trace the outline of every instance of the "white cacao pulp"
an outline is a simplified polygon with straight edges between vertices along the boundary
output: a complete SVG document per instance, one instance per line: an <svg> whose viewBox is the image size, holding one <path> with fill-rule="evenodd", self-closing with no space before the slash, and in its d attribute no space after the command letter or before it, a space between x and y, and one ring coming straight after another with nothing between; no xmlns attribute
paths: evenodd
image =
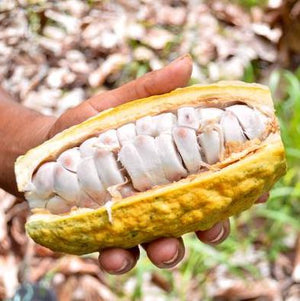
<svg viewBox="0 0 300 301"><path fill-rule="evenodd" d="M146 116L133 123L128 123L116 129L111 129L101 133L96 137L91 137L79 145L62 152L55 162L47 162L40 166L32 178L31 189L25 195L29 202L31 208L44 208L55 214L65 213L76 207L97 208L109 203L115 198L127 197L133 194L147 190L159 185L163 185L186 178L189 174L195 174L208 169L214 164L222 161L225 157L227 145L232 143L240 145L240 149L247 146L247 142L254 139L260 141L265 138L268 126L269 118L259 111L244 104L234 104L221 109L216 107L184 107L178 108L177 112L167 112L154 116Z"/></svg>

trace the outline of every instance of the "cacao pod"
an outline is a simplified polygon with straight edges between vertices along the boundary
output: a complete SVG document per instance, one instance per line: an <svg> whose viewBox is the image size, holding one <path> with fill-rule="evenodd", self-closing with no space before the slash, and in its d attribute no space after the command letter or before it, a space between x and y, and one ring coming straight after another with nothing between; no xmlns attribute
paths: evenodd
<svg viewBox="0 0 300 301"><path fill-rule="evenodd" d="M26 225L27 232L36 242L55 251L77 254L84 254L100 250L107 247L120 247L127 248L161 237L178 237L188 232L208 229L216 223L249 208L259 196L271 189L274 184L287 170L284 150L270 92L266 86L225 81L209 85L196 85L175 90L169 93L136 100L104 111L80 124L69 128L18 158L15 165L18 189L24 192L33 213Z"/></svg>

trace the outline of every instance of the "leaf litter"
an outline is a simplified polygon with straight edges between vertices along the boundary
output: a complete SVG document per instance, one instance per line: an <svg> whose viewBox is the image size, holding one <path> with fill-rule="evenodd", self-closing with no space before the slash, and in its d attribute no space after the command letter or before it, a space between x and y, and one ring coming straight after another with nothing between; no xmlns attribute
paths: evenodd
<svg viewBox="0 0 300 301"><path fill-rule="evenodd" d="M295 66L299 61L299 18L300 8L299 1L270 1L264 6L254 6L249 9L240 6L234 1L219 0L203 1L185 0L143 1L89 1L69 0L61 2L12 0L0 2L0 84L26 106L48 115L52 114L57 116L98 92L113 88L146 72L160 68L181 54L190 52L194 62L193 81L209 82L225 79L240 79L253 60L270 69L279 62L284 66ZM97 255L93 254L81 258L59 254L37 245L25 235L24 224L29 213L26 203L0 190L0 299L12 297L21 283L40 282L55 292L58 300L129 300L133 296L140 296L140 300L166 300L171 293L173 300L181 300L179 288L184 284L185 300L298 300L300 293L300 238L291 237L291 246L274 261L268 259L265 252L249 247L232 252L232 263L240 267L241 275L237 276L224 262L219 264L207 254L205 260L213 262L210 270L203 271L201 275L192 273L191 262L188 253L182 265L173 269L170 273L161 273L151 266L143 254L140 264L134 271L113 281L97 267ZM252 275L247 266L256 268L261 278ZM267 240L261 235L259 245L263 247Z"/></svg>

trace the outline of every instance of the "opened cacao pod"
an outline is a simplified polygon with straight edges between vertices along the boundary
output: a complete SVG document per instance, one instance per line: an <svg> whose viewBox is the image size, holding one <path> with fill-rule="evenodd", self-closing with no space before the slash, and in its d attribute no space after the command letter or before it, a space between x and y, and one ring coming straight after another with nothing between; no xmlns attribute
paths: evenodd
<svg viewBox="0 0 300 301"><path fill-rule="evenodd" d="M128 248L161 237L178 237L185 233L197 230L206 230L216 223L248 208L265 192L269 191L274 184L286 171L285 155L269 89L262 85L237 82L220 82L212 85L197 85L175 90L170 93L137 100L106 110L78 125L73 126L18 158L15 167L19 191L24 192L33 213L26 225L27 232L38 243L56 251L77 254L89 253L108 247L119 247Z"/></svg>

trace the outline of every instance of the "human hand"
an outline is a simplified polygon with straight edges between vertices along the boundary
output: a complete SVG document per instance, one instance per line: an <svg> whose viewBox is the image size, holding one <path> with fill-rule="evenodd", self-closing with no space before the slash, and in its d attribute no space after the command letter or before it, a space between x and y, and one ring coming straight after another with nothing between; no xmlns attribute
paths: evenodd
<svg viewBox="0 0 300 301"><path fill-rule="evenodd" d="M50 138L59 132L72 125L79 123L101 111L135 99L147 97L153 95L161 94L186 85L190 77L192 70L192 59L187 55L179 58L161 70L151 72L136 80L128 83L117 89L97 95L87 100L78 106L67 111L56 120L51 126L46 136ZM181 261L184 256L185 251L182 238L160 238L148 243L142 244L149 258L153 264L160 268L169 268L174 266ZM112 274L121 274L127 272L134 267L139 257L139 247L136 246L130 249L114 248L110 248L102 250L99 257L99 263L102 269ZM196 236L203 242L211 245L215 245L223 241L229 235L230 229L229 219L218 223L208 230L196 232ZM259 202L267 200L267 196L265 195L259 199Z"/></svg>

